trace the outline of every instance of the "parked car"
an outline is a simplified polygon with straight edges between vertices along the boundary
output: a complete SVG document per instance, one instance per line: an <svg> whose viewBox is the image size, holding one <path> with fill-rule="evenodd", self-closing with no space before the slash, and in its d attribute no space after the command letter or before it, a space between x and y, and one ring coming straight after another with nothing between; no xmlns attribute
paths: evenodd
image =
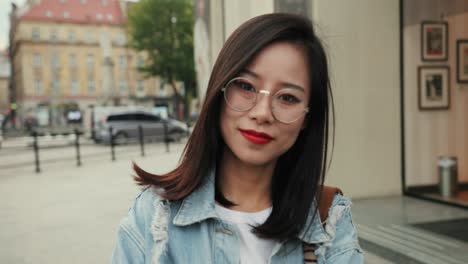
<svg viewBox="0 0 468 264"><path fill-rule="evenodd" d="M115 114L110 114L101 121L96 124L95 141L109 144L111 139L110 134L110 128L112 128L112 135L116 144L123 144L138 140L139 134L138 127L141 126L145 140L149 139L154 140L164 140L165 136L165 130L164 125L167 124L168 139L172 141L178 141L187 134L187 125L179 121L171 119L163 119L156 115L147 112L139 111L131 111L127 112Z"/></svg>

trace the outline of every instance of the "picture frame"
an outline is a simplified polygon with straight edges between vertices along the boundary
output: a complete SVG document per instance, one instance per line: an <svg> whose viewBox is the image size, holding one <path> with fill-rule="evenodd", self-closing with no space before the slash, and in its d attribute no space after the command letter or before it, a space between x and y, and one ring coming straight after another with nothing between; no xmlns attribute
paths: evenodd
<svg viewBox="0 0 468 264"><path fill-rule="evenodd" d="M449 66L419 66L418 69L418 92L419 110L448 110L450 107L450 70Z"/></svg>
<svg viewBox="0 0 468 264"><path fill-rule="evenodd" d="M423 21L421 24L421 61L448 61L448 22L432 21Z"/></svg>
<svg viewBox="0 0 468 264"><path fill-rule="evenodd" d="M456 67L457 75L457 82L460 83L468 83L468 39L458 39L457 42L456 48L457 54L457 69Z"/></svg>

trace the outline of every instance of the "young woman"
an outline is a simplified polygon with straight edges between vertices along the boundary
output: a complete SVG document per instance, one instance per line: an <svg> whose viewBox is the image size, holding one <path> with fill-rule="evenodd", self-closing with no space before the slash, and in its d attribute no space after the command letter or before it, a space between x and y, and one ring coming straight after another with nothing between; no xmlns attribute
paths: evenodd
<svg viewBox="0 0 468 264"><path fill-rule="evenodd" d="M139 196L120 225L117 244L113 254L114 263L322 263L364 263L350 211L350 200L338 194L334 195L326 221L322 222L318 212L327 162L329 122L329 109L333 110L326 55L320 41L314 33L311 22L305 18L288 14L269 14L253 18L239 27L227 40L213 68L202 110L177 168L165 175L153 175L134 165L138 183L147 187Z"/></svg>

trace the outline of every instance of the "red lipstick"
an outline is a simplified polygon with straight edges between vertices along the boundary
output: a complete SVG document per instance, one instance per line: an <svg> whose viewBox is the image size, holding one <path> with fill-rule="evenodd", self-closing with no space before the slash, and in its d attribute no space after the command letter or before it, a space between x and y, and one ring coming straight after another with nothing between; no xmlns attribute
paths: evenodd
<svg viewBox="0 0 468 264"><path fill-rule="evenodd" d="M274 138L269 135L265 133L256 131L254 130L249 130L239 129L239 130L244 137L251 142L257 144L265 144L270 142L270 141Z"/></svg>

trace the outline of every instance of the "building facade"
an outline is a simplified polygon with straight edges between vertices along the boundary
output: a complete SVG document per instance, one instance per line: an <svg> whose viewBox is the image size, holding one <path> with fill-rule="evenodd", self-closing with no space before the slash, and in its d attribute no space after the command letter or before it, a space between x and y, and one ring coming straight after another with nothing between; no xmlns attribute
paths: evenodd
<svg viewBox="0 0 468 264"><path fill-rule="evenodd" d="M172 89L159 78L145 76L137 70L138 66L144 66L146 54L137 52L127 47L127 36L125 28L126 12L129 2L114 0L31 0L23 7L13 7L11 15L10 49L13 67L12 72L13 99L18 104L18 116L23 118L32 115L48 116L39 120L41 125L60 124L64 122L63 118L69 110L84 109L92 105L130 105L141 104L150 106L157 105L169 106L172 102Z"/></svg>
<svg viewBox="0 0 468 264"><path fill-rule="evenodd" d="M8 55L6 51L0 51L0 115L6 116L8 112L9 108L9 89L8 87L10 75L10 65Z"/></svg>

